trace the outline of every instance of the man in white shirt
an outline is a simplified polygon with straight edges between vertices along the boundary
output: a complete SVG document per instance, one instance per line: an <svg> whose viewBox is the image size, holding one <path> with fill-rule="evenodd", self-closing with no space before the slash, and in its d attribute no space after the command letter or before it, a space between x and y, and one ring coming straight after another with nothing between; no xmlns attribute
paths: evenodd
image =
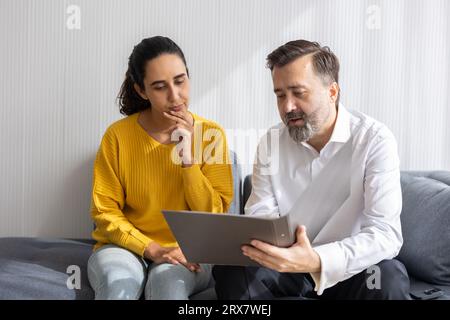
<svg viewBox="0 0 450 320"><path fill-rule="evenodd" d="M266 59L271 72L280 116L283 121L267 132L275 132L279 148L276 170L268 170L264 163L257 155L252 176L252 192L245 206L245 214L277 217L294 210L299 220L305 222L296 230L296 242L288 248L282 248L254 240L251 244L242 247L242 253L263 267L216 266L213 272L216 282L216 291L219 299L273 299L286 297L338 299L409 299L409 280L405 267L396 259L403 242L400 219L402 203L398 152L395 137L385 125L359 112L346 110L339 102L340 89L338 83L339 61L328 47L322 47L317 43L304 40L290 41L272 52ZM335 156L345 144L349 143L348 170L338 163ZM293 207L299 196L314 187L316 191L301 207L309 210L298 210ZM338 193L346 195L338 206L329 205ZM319 175L325 167L331 168L325 177ZM329 172L339 173L329 182ZM258 155L265 146L261 141L258 147Z"/></svg>

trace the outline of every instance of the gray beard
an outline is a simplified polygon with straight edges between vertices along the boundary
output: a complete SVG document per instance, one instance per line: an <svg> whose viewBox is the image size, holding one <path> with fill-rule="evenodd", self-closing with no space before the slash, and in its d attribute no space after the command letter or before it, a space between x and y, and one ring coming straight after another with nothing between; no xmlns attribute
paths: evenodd
<svg viewBox="0 0 450 320"><path fill-rule="evenodd" d="M320 112L321 108L318 108L308 116L302 112L297 113L291 112L285 116L285 122L288 127L290 137L297 143L305 142L309 140L317 134L320 130L320 122L321 124L320 116ZM298 117L299 116L303 117L304 123L302 127L293 126L289 126L288 123L290 119Z"/></svg>
<svg viewBox="0 0 450 320"><path fill-rule="evenodd" d="M288 126L289 134L292 139L297 143L301 143L302 142L307 141L313 137L317 131L313 125L308 121L305 121L305 125L301 127L293 126Z"/></svg>

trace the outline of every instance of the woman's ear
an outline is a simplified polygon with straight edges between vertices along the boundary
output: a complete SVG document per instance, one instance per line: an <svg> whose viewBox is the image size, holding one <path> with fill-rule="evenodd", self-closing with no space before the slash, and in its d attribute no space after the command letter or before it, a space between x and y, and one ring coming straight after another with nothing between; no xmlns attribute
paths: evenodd
<svg viewBox="0 0 450 320"><path fill-rule="evenodd" d="M134 89L142 99L147 100L148 100L148 98L145 93L140 87L138 84L134 83L133 85Z"/></svg>

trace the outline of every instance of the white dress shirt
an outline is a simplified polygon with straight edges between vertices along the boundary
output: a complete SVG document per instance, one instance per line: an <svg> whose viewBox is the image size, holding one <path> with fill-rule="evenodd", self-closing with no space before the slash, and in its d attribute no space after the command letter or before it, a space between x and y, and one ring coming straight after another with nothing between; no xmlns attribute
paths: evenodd
<svg viewBox="0 0 450 320"><path fill-rule="evenodd" d="M345 177L345 171L342 171L342 179L334 178L329 183L337 188L347 179L350 188L349 195L336 211L328 214L325 222L321 222L310 241L321 260L321 273L310 273L315 282L315 289L319 295L326 289L352 276L385 259L391 259L397 256L403 242L400 219L402 204L398 151L395 138L387 127L374 119L359 112L346 110L342 104L338 107L337 119L331 138L319 153L312 146L305 142L298 144L289 136L288 128L282 123L272 127L260 142L253 170L251 195L245 206L245 215L265 215L275 217L287 214L299 197L327 164L333 165L333 157L347 141L351 140L351 163L349 167L352 177ZM262 149L267 150L267 143L263 143L271 131L278 140L278 154L271 154L271 161L277 166L267 171L267 164L257 156ZM319 220L309 212L303 211L296 213L305 221ZM310 201L327 201L326 196L317 194L317 198L311 197Z"/></svg>

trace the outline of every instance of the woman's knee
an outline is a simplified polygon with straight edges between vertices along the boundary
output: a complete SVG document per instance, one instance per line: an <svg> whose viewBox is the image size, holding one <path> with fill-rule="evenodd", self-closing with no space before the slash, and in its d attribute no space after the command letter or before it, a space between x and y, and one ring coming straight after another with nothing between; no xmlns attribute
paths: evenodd
<svg viewBox="0 0 450 320"><path fill-rule="evenodd" d="M88 262L88 277L91 285L95 292L96 299L138 299L142 293L145 282L146 272L146 266L142 259L125 249L113 245L109 245L99 249L92 254Z"/></svg>
<svg viewBox="0 0 450 320"><path fill-rule="evenodd" d="M173 300L184 300L194 293L207 287L211 277L211 267L207 265L202 265L202 270L199 272L192 272L182 265L174 265L165 263L163 264L154 264L149 269L148 277L145 292L146 299L151 299L164 300L168 299Z"/></svg>

